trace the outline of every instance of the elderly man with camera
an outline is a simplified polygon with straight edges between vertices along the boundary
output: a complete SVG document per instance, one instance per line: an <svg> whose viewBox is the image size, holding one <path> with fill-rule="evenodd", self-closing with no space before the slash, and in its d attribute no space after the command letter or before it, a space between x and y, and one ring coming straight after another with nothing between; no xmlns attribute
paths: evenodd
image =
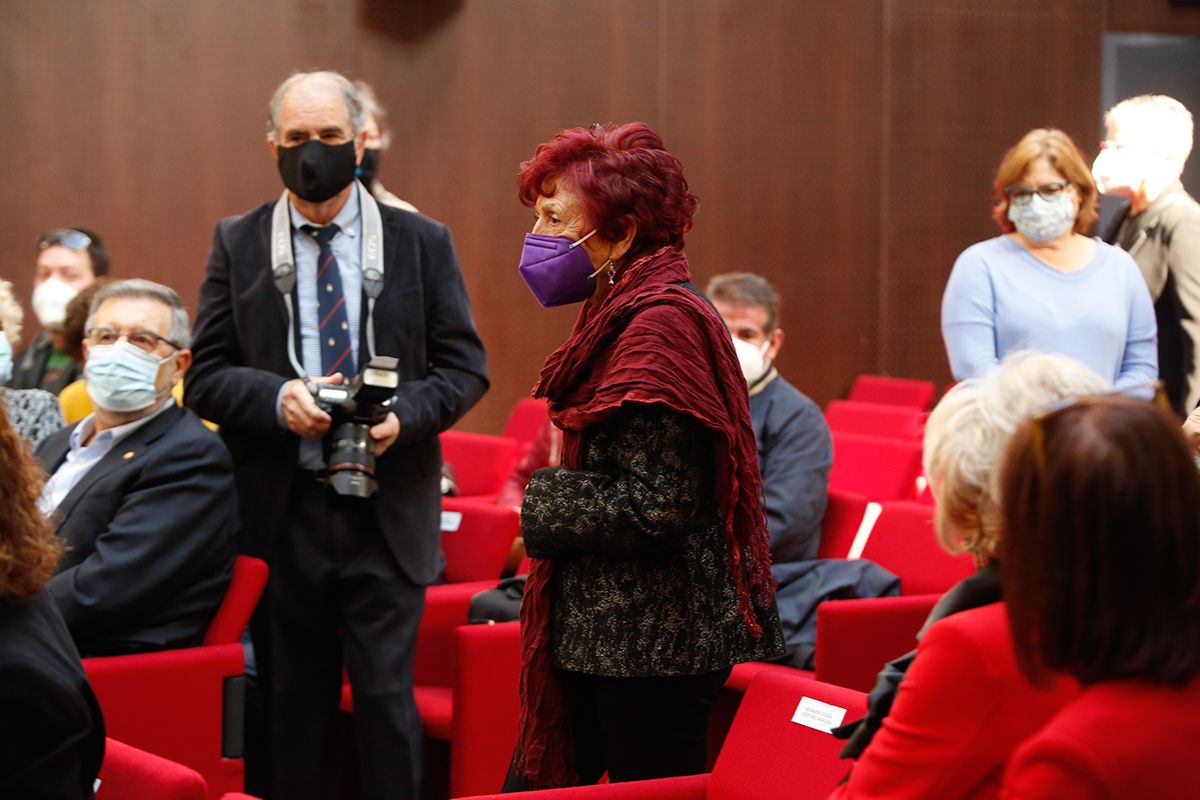
<svg viewBox="0 0 1200 800"><path fill-rule="evenodd" d="M438 432L450 427L488 388L486 362L447 227L418 214L380 206L354 177L365 146L362 104L352 84L337 72L297 73L281 83L269 105L268 142L286 189L278 199L217 224L199 302L192 369L185 390L186 403L217 424L232 454L240 503L243 550L269 560L272 578L251 628L268 724L270 782L275 798L333 798L337 784L336 718L344 654L354 694L362 798L417 798L422 781L421 724L412 695L412 656L425 590L441 573ZM248 777L264 765L248 750Z"/></svg>

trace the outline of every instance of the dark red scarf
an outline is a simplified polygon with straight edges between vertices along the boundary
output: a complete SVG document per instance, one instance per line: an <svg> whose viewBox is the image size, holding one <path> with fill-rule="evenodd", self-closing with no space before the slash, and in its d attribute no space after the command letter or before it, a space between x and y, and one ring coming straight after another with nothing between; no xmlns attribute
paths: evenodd
<svg viewBox="0 0 1200 800"><path fill-rule="evenodd" d="M728 548L728 559L746 626L758 637L762 633L754 606L769 606L775 585L770 575L769 536L761 500L762 486L745 382L724 323L705 299L679 283L691 280L685 255L674 247L665 247L628 265L598 308L586 302L569 339L547 358L533 395L547 398L551 420L564 431L563 466L579 470L584 432L627 403L656 404L697 419L714 433L715 487ZM576 781L564 697L551 669L549 580L553 565L549 560L533 559L522 606L521 753L518 769L535 789L567 786ZM655 313L640 318L630 331L630 321L652 307Z"/></svg>

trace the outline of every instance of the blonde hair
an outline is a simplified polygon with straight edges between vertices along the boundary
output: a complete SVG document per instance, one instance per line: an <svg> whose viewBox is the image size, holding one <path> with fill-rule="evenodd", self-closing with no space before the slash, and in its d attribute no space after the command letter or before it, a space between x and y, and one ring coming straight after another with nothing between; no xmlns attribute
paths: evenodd
<svg viewBox="0 0 1200 800"><path fill-rule="evenodd" d="M20 340L20 334L23 318L23 309L16 300L12 291L13 284L8 281L0 280L0 324L11 345L15 350Z"/></svg>
<svg viewBox="0 0 1200 800"><path fill-rule="evenodd" d="M1065 356L1017 350L1004 358L999 367L982 376L965 380L950 389L931 413L926 424L924 443L924 468L937 501L936 528L939 540L949 552L971 551L981 563L997 558L1001 537L997 486L993 483L997 462L1009 437L1032 411L1056 400L1101 392L1108 388L1107 382L1083 364Z"/></svg>

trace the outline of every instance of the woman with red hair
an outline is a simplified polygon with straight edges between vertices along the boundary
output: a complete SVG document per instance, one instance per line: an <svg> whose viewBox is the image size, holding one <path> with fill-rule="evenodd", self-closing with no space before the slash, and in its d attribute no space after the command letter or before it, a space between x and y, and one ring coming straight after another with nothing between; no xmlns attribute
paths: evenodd
<svg viewBox="0 0 1200 800"><path fill-rule="evenodd" d="M75 645L57 606L43 588L57 569L63 546L35 504L42 485L43 472L11 425L0 402L0 522L0 717L5 729L4 746L0 748L0 798L92 798L94 782L104 755L105 733L100 708L88 684Z"/></svg>
<svg viewBox="0 0 1200 800"><path fill-rule="evenodd" d="M571 337L546 360L533 395L547 398L550 417L563 432L562 466L538 470L529 480L522 508L522 535L533 562L522 611L523 656L521 734L506 790L593 783L606 771L613 782L704 772L708 715L733 663L783 655L782 638L775 610L759 471L744 379L723 321L691 282L683 246L697 203L676 160L656 132L642 123L565 130L539 147L519 173L520 199L535 210L534 231L526 236L519 271L538 301L547 306L584 302Z"/></svg>

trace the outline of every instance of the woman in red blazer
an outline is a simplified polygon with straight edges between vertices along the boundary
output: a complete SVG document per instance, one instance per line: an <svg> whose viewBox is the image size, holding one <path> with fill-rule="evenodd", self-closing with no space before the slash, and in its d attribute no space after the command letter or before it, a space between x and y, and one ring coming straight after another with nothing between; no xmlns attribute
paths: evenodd
<svg viewBox="0 0 1200 800"><path fill-rule="evenodd" d="M1200 477L1173 416L1143 400L1111 396L1082 400L1031 420L1019 429L1007 447L1000 483L1007 548L1003 583L1018 664L1029 679L1043 684L1051 671L1073 675L1086 688L1015 753L1004 778L1005 796L1015 799L1176 798L1197 796L1195 764L1200 733Z"/></svg>
<svg viewBox="0 0 1200 800"><path fill-rule="evenodd" d="M999 603L999 561L1003 543L996 497L991 482L994 466L1009 436L1030 412L1046 403L1106 389L1106 384L1087 367L1063 356L1025 352L1011 354L990 374L958 383L939 403L926 423L925 466L938 501L937 532L942 544L952 551L970 551L984 568L940 600L932 615L943 617L922 634L917 652L890 706L883 675L871 697L871 716L882 721L845 782L834 794L835 798L995 798L1007 759L1018 743L1035 731L1075 693L1073 682L1065 681L1043 690L1028 683L1017 669L1003 604ZM860 731L855 739L869 738Z"/></svg>

